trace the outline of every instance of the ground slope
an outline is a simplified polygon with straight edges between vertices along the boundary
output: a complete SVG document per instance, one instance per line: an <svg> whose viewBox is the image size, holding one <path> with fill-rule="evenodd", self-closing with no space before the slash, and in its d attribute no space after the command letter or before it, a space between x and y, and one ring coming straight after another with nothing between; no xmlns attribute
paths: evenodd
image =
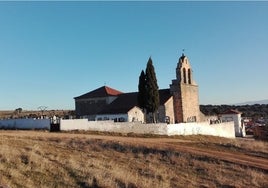
<svg viewBox="0 0 268 188"><path fill-rule="evenodd" d="M11 187L268 187L268 143L251 140L233 139L226 139L214 137L195 136L164 138L157 137L153 138L144 138L133 135L128 137L124 136L99 135L91 133L56 133L29 131L0 131L0 186Z"/></svg>

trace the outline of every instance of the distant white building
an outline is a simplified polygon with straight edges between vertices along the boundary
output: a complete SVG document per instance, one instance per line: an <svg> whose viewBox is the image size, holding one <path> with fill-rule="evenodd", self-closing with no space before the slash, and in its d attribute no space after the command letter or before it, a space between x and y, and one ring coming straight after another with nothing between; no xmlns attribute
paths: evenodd
<svg viewBox="0 0 268 188"><path fill-rule="evenodd" d="M244 137L246 134L245 127L242 121L241 115L242 113L236 110L231 110L233 109L229 110L223 113L220 118L222 122L225 122L234 121L235 135L237 137Z"/></svg>

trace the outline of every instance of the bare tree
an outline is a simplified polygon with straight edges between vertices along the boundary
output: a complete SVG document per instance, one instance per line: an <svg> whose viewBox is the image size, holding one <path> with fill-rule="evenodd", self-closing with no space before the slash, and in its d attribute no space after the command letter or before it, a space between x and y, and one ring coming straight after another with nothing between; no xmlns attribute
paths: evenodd
<svg viewBox="0 0 268 188"><path fill-rule="evenodd" d="M44 115L44 111L49 107L44 106L40 106L37 108L41 111L42 117Z"/></svg>

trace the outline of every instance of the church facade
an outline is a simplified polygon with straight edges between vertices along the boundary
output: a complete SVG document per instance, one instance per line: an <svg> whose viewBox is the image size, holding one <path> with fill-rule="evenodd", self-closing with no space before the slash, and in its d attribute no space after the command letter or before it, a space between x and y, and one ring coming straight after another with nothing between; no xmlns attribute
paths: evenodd
<svg viewBox="0 0 268 188"><path fill-rule="evenodd" d="M159 91L160 105L157 111L157 121L160 122L172 123L191 122L196 122L201 121L202 114L199 109L199 105L198 86L193 78L193 72L188 58L183 53L178 61L176 69L176 79L173 79L169 89L160 89ZM142 110L139 108L137 98L139 92L124 93L107 86L104 86L75 98L75 108L77 116L87 118L90 120L113 120L117 122L123 121L124 122L130 122L135 121L146 122L145 118L151 118L144 114Z"/></svg>

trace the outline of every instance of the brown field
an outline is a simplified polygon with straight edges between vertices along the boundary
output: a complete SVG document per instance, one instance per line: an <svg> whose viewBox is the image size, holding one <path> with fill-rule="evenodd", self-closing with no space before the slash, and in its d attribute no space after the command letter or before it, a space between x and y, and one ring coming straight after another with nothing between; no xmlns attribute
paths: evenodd
<svg viewBox="0 0 268 188"><path fill-rule="evenodd" d="M146 135L142 136L128 135L128 137L117 135L104 135L93 133L73 132L75 133L53 133L38 131L0 131L0 187L10 188L17 187L121 187L126 187L130 188L141 187L225 187L268 187L268 143L258 141L243 139L227 139L215 137L195 136L181 137L161 137Z"/></svg>

